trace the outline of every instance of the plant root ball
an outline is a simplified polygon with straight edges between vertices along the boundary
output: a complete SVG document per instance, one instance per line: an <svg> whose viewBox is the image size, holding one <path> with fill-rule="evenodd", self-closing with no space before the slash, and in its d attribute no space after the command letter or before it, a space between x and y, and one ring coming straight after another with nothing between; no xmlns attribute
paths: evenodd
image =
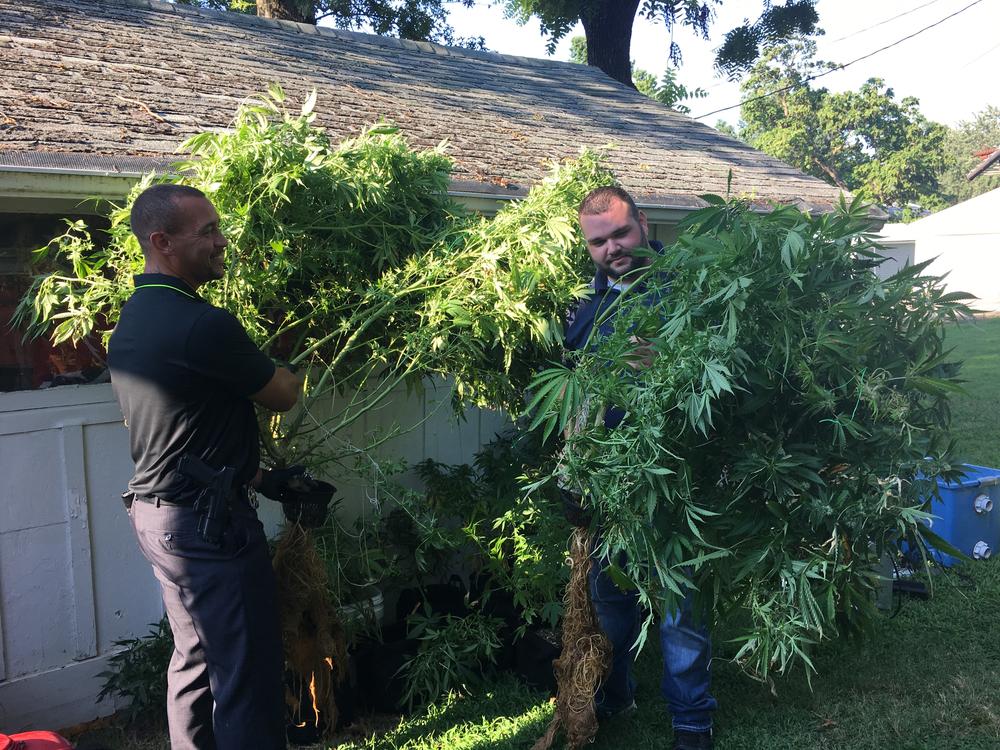
<svg viewBox="0 0 1000 750"><path fill-rule="evenodd" d="M532 750L549 750L560 727L566 732L566 748L577 750L591 743L596 735L598 724L595 712L594 697L599 685L610 669L612 654L611 644L599 626L591 603L588 578L592 562L590 555L591 539L587 529L575 528L570 543L571 577L566 589L562 637L562 652L554 662L558 687L555 713L544 735L535 743Z"/></svg>
<svg viewBox="0 0 1000 750"><path fill-rule="evenodd" d="M293 675L292 684L286 688L286 700L293 723L301 723L303 716L314 717L317 723L324 722L328 735L336 728L338 714L333 687L345 679L347 672L347 649L343 626L329 598L326 568L316 549L312 534L298 523L286 525L278 539L273 562L276 577L283 645L287 668ZM301 696L309 694L312 702L311 712L302 709Z"/></svg>

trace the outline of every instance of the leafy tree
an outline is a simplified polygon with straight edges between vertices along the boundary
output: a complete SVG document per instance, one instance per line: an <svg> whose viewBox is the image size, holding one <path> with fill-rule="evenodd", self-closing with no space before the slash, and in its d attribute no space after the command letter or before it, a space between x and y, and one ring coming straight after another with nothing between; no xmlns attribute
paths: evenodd
<svg viewBox="0 0 1000 750"><path fill-rule="evenodd" d="M836 93L809 85L812 77L834 66L830 63L815 60L815 43L802 39L768 50L741 87L746 99L741 109L740 137L751 145L846 190L850 190L887 206L918 202L928 209L942 206L937 179L944 166L943 146L946 128L926 119L919 110L919 100L909 96L897 101L894 93L881 78L871 78L856 91Z"/></svg>
<svg viewBox="0 0 1000 750"><path fill-rule="evenodd" d="M632 27L637 14L647 19L663 21L668 33L678 24L690 27L707 39L713 4L721 4L723 0L574 0L505 0L509 15L524 23L533 15L540 21L542 33L548 37L550 54L557 44L579 21L586 33L587 63L597 67L624 84L633 86L630 53ZM760 18L729 31L717 53L716 64L719 70L732 77L748 69L759 56L761 47L779 42L797 34L811 34L815 29L818 19L813 0L787 0L786 5L772 5L766 1ZM671 61L677 66L682 62L680 46L671 40L669 48Z"/></svg>
<svg viewBox="0 0 1000 750"><path fill-rule="evenodd" d="M683 114L690 114L690 108L680 102L686 99L707 97L707 91L699 87L690 89L677 81L675 69L668 67L659 82L654 74L639 68L632 62L632 79L634 87L641 93ZM571 39L570 61L580 64L586 64L587 56L586 37L576 36Z"/></svg>
<svg viewBox="0 0 1000 750"><path fill-rule="evenodd" d="M721 119L718 119L713 127L719 132L734 138L739 138L740 134L734 126L727 122Z"/></svg>
<svg viewBox="0 0 1000 750"><path fill-rule="evenodd" d="M959 122L955 128L949 128L945 140L945 147L947 164L940 178L941 191L950 204L960 202L1000 187L1000 176L996 175L989 176L983 175L970 182L965 177L979 162L975 152L992 147L1000 147L1000 107L991 104L968 120Z"/></svg>
<svg viewBox="0 0 1000 750"><path fill-rule="evenodd" d="M479 48L483 48L483 39L455 38L453 29L447 22L446 2L460 2L468 8L475 0L178 0L183 3L209 8L257 14L261 16L310 23L328 19L337 27L346 29L368 27L376 34L416 40L426 40Z"/></svg>

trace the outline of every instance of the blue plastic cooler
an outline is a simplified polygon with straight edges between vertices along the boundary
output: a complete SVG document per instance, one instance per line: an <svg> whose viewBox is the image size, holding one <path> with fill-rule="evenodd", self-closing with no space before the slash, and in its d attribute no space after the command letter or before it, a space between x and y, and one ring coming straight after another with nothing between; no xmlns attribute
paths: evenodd
<svg viewBox="0 0 1000 750"><path fill-rule="evenodd" d="M962 479L953 483L938 479L939 500L935 498L931 506L931 513L935 516L930 529L960 551L974 559L988 559L996 549L1000 549L1000 469L965 464ZM935 550L934 557L943 565L948 566L957 562L957 558Z"/></svg>

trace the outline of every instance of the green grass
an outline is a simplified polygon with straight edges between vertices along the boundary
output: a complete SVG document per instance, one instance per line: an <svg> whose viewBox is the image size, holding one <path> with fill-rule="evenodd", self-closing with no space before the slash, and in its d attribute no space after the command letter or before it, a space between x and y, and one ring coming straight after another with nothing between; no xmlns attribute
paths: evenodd
<svg viewBox="0 0 1000 750"><path fill-rule="evenodd" d="M964 574L945 573L934 578L935 595L930 601L904 600L897 616L881 618L868 638L834 643L817 651L811 689L801 671L775 681L773 687L752 681L725 658L733 653L727 644L718 644L712 687L721 705L716 720L718 750L989 750L1000 748L1000 567L994 560L969 566ZM548 697L505 676L477 697L450 698L410 717L389 730L345 739L338 747L348 750L528 750L543 731L553 711ZM948 338L965 364L966 393L953 399L953 418L962 461L1000 467L1000 319L967 323L950 329ZM593 750L657 750L670 747L670 722L659 689L660 654L654 637L636 662L638 712L609 721L600 732ZM82 742L102 742L114 750L165 750L169 746L162 732L114 728L82 738Z"/></svg>
<svg viewBox="0 0 1000 750"><path fill-rule="evenodd" d="M994 467L1000 466L1000 317L967 322L949 329L948 341L955 349L955 357L963 361L962 376L966 393L952 398L952 415L954 432L957 438L960 457L965 462Z"/></svg>

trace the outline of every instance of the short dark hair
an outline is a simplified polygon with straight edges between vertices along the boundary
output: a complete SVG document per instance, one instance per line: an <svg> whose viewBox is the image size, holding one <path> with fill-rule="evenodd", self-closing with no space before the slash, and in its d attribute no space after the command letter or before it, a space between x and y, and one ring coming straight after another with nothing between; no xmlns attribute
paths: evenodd
<svg viewBox="0 0 1000 750"><path fill-rule="evenodd" d="M180 226L180 213L178 209L178 200L184 197L206 198L205 194L198 189L185 185L169 183L160 183L146 188L134 201L130 214L130 225L144 253L148 252L148 239L151 233L160 231L167 232L176 232Z"/></svg>
<svg viewBox="0 0 1000 750"><path fill-rule="evenodd" d="M631 218L637 222L640 220L640 211L630 194L620 187L616 186L604 186L592 190L582 201L578 210L578 215L595 215L607 212L615 200L623 202L628 206Z"/></svg>

